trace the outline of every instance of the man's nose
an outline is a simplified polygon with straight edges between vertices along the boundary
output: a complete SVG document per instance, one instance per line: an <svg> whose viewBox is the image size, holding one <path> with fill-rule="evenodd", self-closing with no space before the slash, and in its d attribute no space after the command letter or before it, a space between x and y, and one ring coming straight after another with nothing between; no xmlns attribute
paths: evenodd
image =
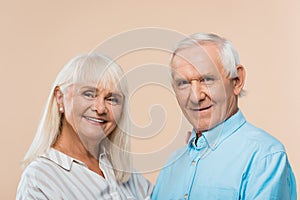
<svg viewBox="0 0 300 200"><path fill-rule="evenodd" d="M198 80L193 80L191 83L190 99L191 103L195 104L199 104L199 102L203 101L205 99L206 95L206 89L207 89L205 85L201 84Z"/></svg>

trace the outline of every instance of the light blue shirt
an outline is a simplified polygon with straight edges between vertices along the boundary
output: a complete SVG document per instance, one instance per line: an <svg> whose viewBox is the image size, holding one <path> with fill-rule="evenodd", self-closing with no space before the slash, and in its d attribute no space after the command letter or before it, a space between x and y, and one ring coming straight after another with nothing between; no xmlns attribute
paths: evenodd
<svg viewBox="0 0 300 200"><path fill-rule="evenodd" d="M276 139L264 131L253 126L246 121L240 110L237 113L218 126L206 132L205 131L196 143L196 139L194 130L191 137L186 146L176 151L169 159L166 165L161 171L152 195L153 200L185 199L196 200L296 200L296 184L294 175L290 166L284 146Z"/></svg>

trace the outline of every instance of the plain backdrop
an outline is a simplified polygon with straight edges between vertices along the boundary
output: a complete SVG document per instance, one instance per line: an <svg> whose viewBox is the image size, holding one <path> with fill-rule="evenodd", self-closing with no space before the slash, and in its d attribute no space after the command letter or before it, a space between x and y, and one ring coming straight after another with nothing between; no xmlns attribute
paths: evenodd
<svg viewBox="0 0 300 200"><path fill-rule="evenodd" d="M174 30L187 35L197 32L213 32L230 39L238 50L242 64L246 67L247 73L246 87L248 94L240 100L240 107L248 120L257 126L269 132L281 141L285 146L288 153L289 159L298 182L298 194L300 177L299 147L300 135L300 119L298 115L300 110L299 78L300 70L300 56L299 52L300 40L300 0L272 0L267 1L255 0L250 1L240 0L211 1L197 0L183 1L177 0L147 1L136 0L118 1L90 0L92 1L75 0L45 1L47 0L7 1L1 0L0 5L0 58L1 76L0 80L1 94L0 115L1 131L0 152L1 156L0 185L0 199L14 199L17 186L22 172L20 162L32 140L39 122L42 112L53 81L59 71L68 60L79 53L87 52L93 49L102 42L115 35L138 28L151 27ZM155 121L155 111L152 106L159 105L164 111L164 123L155 136L142 140L138 137L133 139L133 151L148 154L158 149L167 148L176 149L167 145L174 139L174 133L178 134L181 139L177 146L183 145L185 132L191 128L187 122L181 119L181 114L179 108L172 92L166 88L153 84L149 84L135 91L131 99L131 113L132 119L137 126L144 127ZM117 60L123 66L125 71L131 71L134 67L150 63L159 63L166 65L168 61L167 54L154 50L147 50L132 53ZM147 177L155 184L159 169L147 173L142 170ZM155 163L155 159L151 158L148 163ZM138 166L140 161L135 161Z"/></svg>

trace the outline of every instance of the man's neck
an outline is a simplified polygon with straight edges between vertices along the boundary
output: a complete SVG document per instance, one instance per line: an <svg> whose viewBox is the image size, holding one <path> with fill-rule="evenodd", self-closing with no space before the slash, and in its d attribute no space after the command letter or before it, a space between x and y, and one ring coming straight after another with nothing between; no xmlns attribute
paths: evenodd
<svg viewBox="0 0 300 200"><path fill-rule="evenodd" d="M196 135L195 144L197 147L197 142L200 137L202 136L202 132L196 132Z"/></svg>

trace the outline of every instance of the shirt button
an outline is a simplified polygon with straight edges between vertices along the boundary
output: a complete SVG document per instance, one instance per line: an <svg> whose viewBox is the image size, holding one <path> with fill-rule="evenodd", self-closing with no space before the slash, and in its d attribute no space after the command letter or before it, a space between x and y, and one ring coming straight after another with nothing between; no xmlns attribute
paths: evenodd
<svg viewBox="0 0 300 200"><path fill-rule="evenodd" d="M184 197L184 199L188 199L188 194L185 194Z"/></svg>
<svg viewBox="0 0 300 200"><path fill-rule="evenodd" d="M196 161L194 159L192 162L192 165L195 165L196 163Z"/></svg>

